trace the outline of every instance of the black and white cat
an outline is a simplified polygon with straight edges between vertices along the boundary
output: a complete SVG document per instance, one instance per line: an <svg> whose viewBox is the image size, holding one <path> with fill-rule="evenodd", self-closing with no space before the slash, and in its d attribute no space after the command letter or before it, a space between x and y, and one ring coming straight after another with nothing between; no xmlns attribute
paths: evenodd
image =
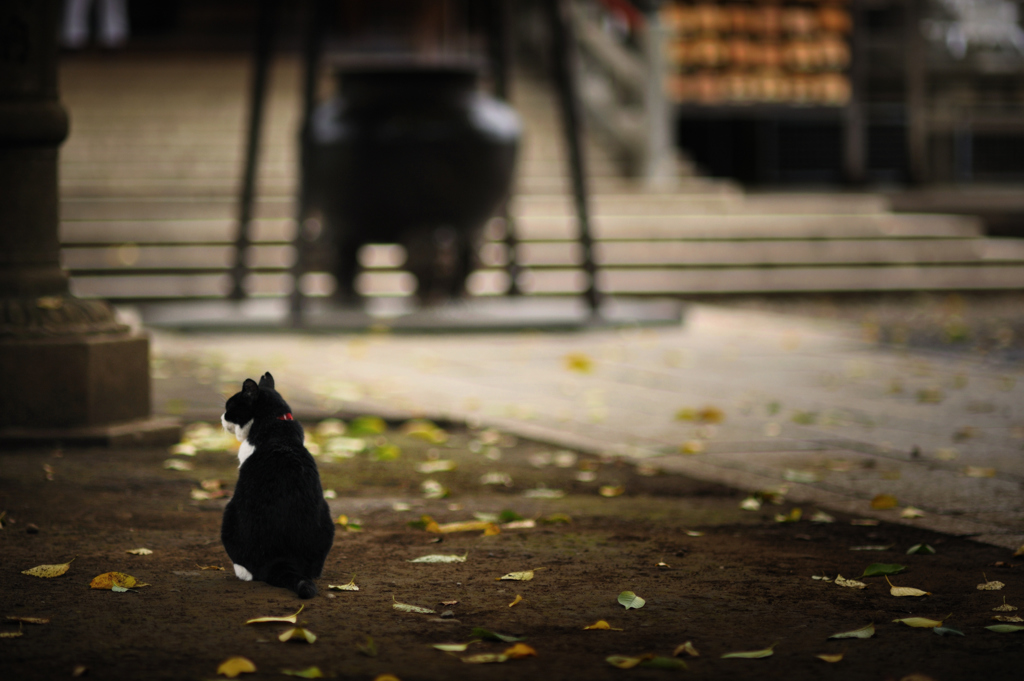
<svg viewBox="0 0 1024 681"><path fill-rule="evenodd" d="M239 449L239 476L233 495L224 512L221 535L224 547L233 562L236 575L246 581L256 580L293 590L300 598L312 598L318 592L313 579L319 578L334 537L334 526L323 493L316 463L305 447L303 428L292 416L290 407L274 388L274 379L268 371L257 383L251 379L245 379L241 391L227 400L222 426L242 443Z"/></svg>

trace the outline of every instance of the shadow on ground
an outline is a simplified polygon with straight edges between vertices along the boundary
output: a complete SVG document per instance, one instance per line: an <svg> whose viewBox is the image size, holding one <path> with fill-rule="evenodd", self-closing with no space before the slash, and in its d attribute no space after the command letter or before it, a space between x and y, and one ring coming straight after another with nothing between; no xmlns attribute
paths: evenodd
<svg viewBox="0 0 1024 681"><path fill-rule="evenodd" d="M767 503L758 511L742 511L740 492L661 472L656 466L583 456L486 430L391 429L342 435L336 423L319 429L320 466L325 489L333 490L332 513L345 516L315 597L298 617L318 637L313 645L278 642L286 624L245 625L248 618L295 613L301 602L286 590L236 580L219 541L220 513L236 475L237 459L213 429L192 430L190 444L171 456L165 449L20 451L0 453L0 510L8 512L0 536L0 615L48 618L46 625L3 623L0 649L4 679L67 679L78 666L97 679L214 679L218 665L232 654L250 658L259 670L248 678L283 678L280 672L317 666L327 677L367 680L388 672L402 679L662 679L679 675L708 679L900 679L918 673L934 679L1009 678L1024 666L1023 634L988 631L1002 604L1024 605L1023 561L1005 550L895 524L860 525L837 513L832 523L808 521L817 509L804 508L799 522L775 522L776 514L791 515L792 505ZM488 665L460 661L471 655L502 652L512 644L484 640L459 653L442 653L430 644L471 641L474 626L524 639L537 655ZM891 581L932 592L924 597L893 597L883 577L866 577L867 589L845 588L813 576L858 578L870 563L897 563L907 567ZM701 656L682 655L689 671L613 667L605 658L651 653L666 657L688 640ZM481 531L440 534L424 529L424 514L439 524L482 518L486 521L532 520L487 536ZM107 571L122 571L152 585L123 593L88 588L91 578ZM892 621L914 616L938 619L965 634L945 636ZM68 573L51 580L21 574L22 569L72 560ZM873 638L829 640L828 636L871 624L877 629ZM408 562L428 554L465 556L465 562L432 565ZM721 659L724 653L773 647L773 655L760 659ZM626 589L646 599L641 609L625 609L616 599ZM433 615L399 612L395 601L433 609ZM534 570L531 581L499 581L502 574ZM906 555L907 548L924 542L935 549L935 555ZM1006 583L1001 591L978 590L983 578ZM620 631L583 629L601 619ZM354 579L359 591L330 591ZM843 654L840 662L826 663L818 654ZM126 553L140 546L153 550L151 556ZM377 654L363 652L370 636Z"/></svg>

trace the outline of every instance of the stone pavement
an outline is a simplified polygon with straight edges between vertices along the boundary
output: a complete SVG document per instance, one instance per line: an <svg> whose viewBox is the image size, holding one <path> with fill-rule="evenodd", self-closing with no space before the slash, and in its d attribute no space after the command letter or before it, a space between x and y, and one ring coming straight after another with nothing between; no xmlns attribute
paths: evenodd
<svg viewBox="0 0 1024 681"><path fill-rule="evenodd" d="M680 326L551 333L408 335L392 334L190 333L152 331L155 410L194 419L217 419L226 393L235 392L243 379L270 370L301 421L336 413L370 413L477 421L560 446L639 460L659 468L752 491L785 487L788 500L924 527L1013 548L1024 544L1024 365L987 362L980 357L898 349L869 342L857 325L692 304ZM895 495L900 508L873 511L869 500L881 493ZM925 513L915 520L900 517L908 505Z"/></svg>

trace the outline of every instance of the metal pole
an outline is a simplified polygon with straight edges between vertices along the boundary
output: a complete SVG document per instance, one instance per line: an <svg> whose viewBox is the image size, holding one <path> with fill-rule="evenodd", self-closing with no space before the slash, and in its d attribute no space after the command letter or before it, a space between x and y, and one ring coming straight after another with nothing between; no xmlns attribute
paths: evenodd
<svg viewBox="0 0 1024 681"><path fill-rule="evenodd" d="M580 105L576 88L576 76L573 49L574 41L569 14L569 8L565 0L549 0L545 3L552 35L553 66L567 147L579 234L579 241L582 248L583 266L587 279L584 294L592 316L599 315L600 300L596 279L597 272L593 254L593 243L590 228L586 181L584 167Z"/></svg>

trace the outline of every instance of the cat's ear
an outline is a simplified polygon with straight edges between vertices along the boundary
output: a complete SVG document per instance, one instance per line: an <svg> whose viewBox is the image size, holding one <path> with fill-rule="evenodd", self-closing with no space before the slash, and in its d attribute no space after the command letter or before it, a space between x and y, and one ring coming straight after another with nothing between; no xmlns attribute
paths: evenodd
<svg viewBox="0 0 1024 681"><path fill-rule="evenodd" d="M274 379L270 373L266 372L261 378L259 383L259 387L264 388L274 389L275 385Z"/></svg>
<svg viewBox="0 0 1024 681"><path fill-rule="evenodd" d="M242 390L243 394L250 399L254 399L258 396L259 387L255 381L249 378L247 378L243 383Z"/></svg>

